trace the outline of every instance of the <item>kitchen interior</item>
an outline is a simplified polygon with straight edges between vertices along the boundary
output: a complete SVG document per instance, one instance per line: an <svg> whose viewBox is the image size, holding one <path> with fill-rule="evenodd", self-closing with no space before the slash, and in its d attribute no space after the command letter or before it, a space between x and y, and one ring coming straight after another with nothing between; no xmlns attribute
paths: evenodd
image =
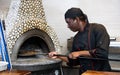
<svg viewBox="0 0 120 75"><path fill-rule="evenodd" d="M32 72L32 75L78 75L79 67L72 67L72 68L66 65L65 63L58 59L54 60L52 60L46 57L47 56L42 56L38 55L34 57L25 57L21 54L22 52L23 51L27 49L29 52L29 49L35 50L42 53L47 53L55 50L64 55L68 53L71 48L72 38L75 34L74 32L70 31L67 27L67 25L64 19L64 14L66 10L72 7L78 7L82 9L87 15L89 20L89 22L95 23L99 23L103 24L106 28L110 36L110 40L109 58L112 59L119 59L120 57L120 33L119 35L120 29L120 25L119 27L120 21L119 22L120 18L119 8L120 10L119 4L120 0L91 0L93 1L87 0L64 0L66 1L58 0L0 0L0 19L4 20L5 24L5 34L6 40L12 63L13 69L23 70L27 70ZM110 64L112 68L112 71L116 72L120 72L120 61L110 61Z"/></svg>

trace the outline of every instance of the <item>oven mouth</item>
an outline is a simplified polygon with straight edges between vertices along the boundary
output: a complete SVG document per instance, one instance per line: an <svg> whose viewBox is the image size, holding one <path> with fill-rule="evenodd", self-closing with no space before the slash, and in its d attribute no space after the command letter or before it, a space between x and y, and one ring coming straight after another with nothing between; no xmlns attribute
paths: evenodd
<svg viewBox="0 0 120 75"><path fill-rule="evenodd" d="M55 46L52 40L49 35L45 32L37 29L32 29L34 30L31 30L25 33L19 37L14 46L12 52L12 56L11 54L12 61L14 61L18 58L19 58L20 51L30 51L31 49L31 51L35 50L36 52L36 50L41 52L42 53L49 53L50 51L54 51L55 50ZM35 55L35 57L37 56L39 55Z"/></svg>
<svg viewBox="0 0 120 75"><path fill-rule="evenodd" d="M50 52L48 46L44 40L37 36L33 36L31 37L24 42L21 46L18 52L17 57L17 58L24 57L33 57L42 56L37 54L44 53L49 53Z"/></svg>

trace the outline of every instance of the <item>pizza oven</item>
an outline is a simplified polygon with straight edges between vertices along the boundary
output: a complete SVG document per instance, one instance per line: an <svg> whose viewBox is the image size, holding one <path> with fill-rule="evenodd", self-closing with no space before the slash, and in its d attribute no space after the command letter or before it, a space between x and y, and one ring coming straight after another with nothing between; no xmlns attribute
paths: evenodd
<svg viewBox="0 0 120 75"><path fill-rule="evenodd" d="M44 8L43 10L42 0L12 0L7 17L5 21L6 25L6 33L8 49L9 50L12 63L12 67L15 69L23 70L27 70L32 71L33 75L35 74L35 75L39 74L46 75L54 75L56 72L57 71L58 73L61 65L61 60L59 59L53 59L49 58L47 54L51 51L56 51L60 53L61 53L59 42L56 34L53 28L47 24L45 17Z"/></svg>

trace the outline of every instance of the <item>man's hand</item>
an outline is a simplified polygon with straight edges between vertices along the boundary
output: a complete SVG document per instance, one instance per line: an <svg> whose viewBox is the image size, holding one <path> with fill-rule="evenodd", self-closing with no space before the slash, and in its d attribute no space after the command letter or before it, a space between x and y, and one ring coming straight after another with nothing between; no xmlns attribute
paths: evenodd
<svg viewBox="0 0 120 75"><path fill-rule="evenodd" d="M55 52L51 52L48 54L50 58L57 58L57 56L54 56L59 53Z"/></svg>
<svg viewBox="0 0 120 75"><path fill-rule="evenodd" d="M73 52L69 54L69 58L74 59L78 59L76 58L80 56L80 52L78 50L77 52Z"/></svg>

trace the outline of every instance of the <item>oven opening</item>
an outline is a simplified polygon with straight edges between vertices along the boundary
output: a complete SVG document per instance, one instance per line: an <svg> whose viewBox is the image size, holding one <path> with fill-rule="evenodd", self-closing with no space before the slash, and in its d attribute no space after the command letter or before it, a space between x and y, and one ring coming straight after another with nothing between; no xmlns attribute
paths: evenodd
<svg viewBox="0 0 120 75"><path fill-rule="evenodd" d="M43 56L39 54L42 53L48 53L49 51L49 50L48 46L44 40L37 36L34 36L28 39L24 42L23 43L20 47L19 51L17 55L18 55L17 58L19 58L23 57L21 58L26 57L36 57L34 58L38 57Z"/></svg>

